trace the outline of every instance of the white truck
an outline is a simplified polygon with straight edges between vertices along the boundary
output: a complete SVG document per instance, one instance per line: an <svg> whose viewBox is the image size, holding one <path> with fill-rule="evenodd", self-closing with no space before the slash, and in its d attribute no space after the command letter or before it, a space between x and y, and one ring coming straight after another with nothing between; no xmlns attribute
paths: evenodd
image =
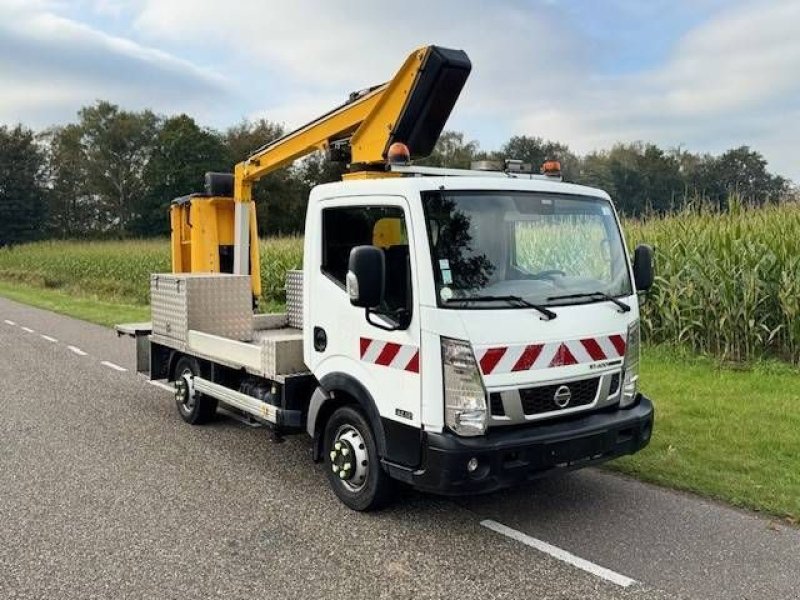
<svg viewBox="0 0 800 600"><path fill-rule="evenodd" d="M323 461L332 490L349 508L366 511L388 501L393 479L441 495L487 492L544 475L598 463L640 450L649 443L653 425L653 404L639 391L639 293L652 284L652 250L640 245L631 263L612 200L601 190L570 184L509 162L496 171L440 169L396 164L407 161L395 139L378 177L355 177L313 188L307 205L302 272L288 273L286 313L266 315L252 313L252 279L240 254L253 255L243 241L252 225L236 213L235 262L224 272L179 272L151 278L153 323L117 326L119 332L137 337L139 370L152 378L174 381L179 415L193 425L211 420L220 404L267 426L278 435L305 432L313 439L313 459ZM219 258L231 254L220 243ZM208 199L196 194L188 202Z"/></svg>

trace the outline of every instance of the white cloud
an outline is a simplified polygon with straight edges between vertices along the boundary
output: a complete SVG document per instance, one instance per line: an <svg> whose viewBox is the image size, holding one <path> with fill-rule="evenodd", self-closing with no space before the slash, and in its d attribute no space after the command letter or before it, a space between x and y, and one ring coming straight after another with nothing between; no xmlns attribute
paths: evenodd
<svg viewBox="0 0 800 600"><path fill-rule="evenodd" d="M651 70L631 75L606 78L591 86L580 87L549 113L531 112L517 121L517 129L568 140L580 151L609 146L615 141L643 139L666 145L683 145L695 150L718 152L735 145L748 144L763 152L774 170L800 180L796 150L790 149L787 140L800 138L800 122L789 117L800 112L800 39L796 26L800 21L800 3L785 0L771 3L755 3L730 9L690 31L676 43L674 51L663 64Z"/></svg>
<svg viewBox="0 0 800 600"><path fill-rule="evenodd" d="M350 91L387 79L412 48L431 42L468 51L474 70L451 120L451 126L464 129L490 149L510 133L538 135L566 142L580 152L609 146L615 142L641 139L667 146L681 144L695 151L718 151L746 143L765 153L773 168L800 181L800 167L793 141L800 136L800 38L797 34L800 4L795 0L721 2L701 0L711 16L686 31L658 63L632 69L630 59L623 74L597 71L602 46L579 26L576 10L601 10L552 1L504 2L406 0L402 5L361 0L238 0L234 3L196 0L85 0L88 11L127 20L132 42L60 17L52 2L9 0L0 11L0 75L12 88L0 102L0 120L7 119L16 105L23 116L105 97L127 104L155 105L156 109L187 111L221 125L234 116L263 116L295 126L343 101ZM652 10L637 2L617 0L608 6L653 29L653 12L674 8L684 19L688 5L661 2ZM187 57L211 56L228 81L158 49L177 48ZM25 89L32 94L28 107L24 106ZM631 57L638 49L620 49ZM57 94L46 94L48 83Z"/></svg>
<svg viewBox="0 0 800 600"><path fill-rule="evenodd" d="M473 74L457 111L464 114L505 112L512 100L517 106L531 96L531 80L538 80L535 87L564 90L568 80L578 75L580 48L571 41L570 28L557 20L552 9L445 0L434 3L417 0L405 1L400 9L397 5L363 0L337 3L314 0L277 0L267 3L254 0L239 0L235 12L217 3L198 3L193 0L143 0L135 25L140 34L155 41L191 43L198 38L213 38L218 46L237 53L236 66L255 88L266 72L282 80L285 89L271 94L272 100L264 105L263 112L295 113L295 93L305 97L320 96L320 101L306 119L330 107L321 103L333 95L343 100L350 91L387 80L412 48L430 43L467 50L474 63Z"/></svg>
<svg viewBox="0 0 800 600"><path fill-rule="evenodd" d="M199 3L194 0L141 0L136 26L142 34L156 40L188 41L197 36L211 36L246 62L248 76L257 79L261 71L277 76L285 88L272 94L256 112L295 125L330 107L331 97L343 98L348 91L387 78L410 47L432 42L467 49L475 68L454 115L453 125L479 123L483 134L496 122L498 131L526 133L564 140L580 151L609 146L617 141L643 139L666 145L684 144L697 151L719 151L737 144L750 144L764 152L776 169L800 179L800 167L785 157L783 138L791 131L798 138L800 125L785 123L777 127L781 114L798 109L800 61L799 3L793 0L728 6L678 39L671 54L659 66L623 75L604 76L593 71L592 43L577 30L564 6L551 2L520 4L445 1L433 3L408 0L400 11L392 4L357 1L337 3L314 0L240 0L235 11L217 3Z"/></svg>
<svg viewBox="0 0 800 600"><path fill-rule="evenodd" d="M111 35L54 13L59 4L39 1L25 2L14 0L0 4L0 79L4 83L0 98L0 122L22 121L31 126L44 126L72 118L77 109L98 99L107 99L132 108L152 107L158 110L194 110L210 112L212 99L225 94L228 86L223 78L157 49L143 46L128 39Z"/></svg>

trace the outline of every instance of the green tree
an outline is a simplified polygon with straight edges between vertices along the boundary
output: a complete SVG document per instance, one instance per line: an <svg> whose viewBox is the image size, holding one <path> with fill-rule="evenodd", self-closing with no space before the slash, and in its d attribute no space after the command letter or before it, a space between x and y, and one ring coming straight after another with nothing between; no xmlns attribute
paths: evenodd
<svg viewBox="0 0 800 600"><path fill-rule="evenodd" d="M316 152L298 163L298 169L297 174L308 190L317 185L337 181L341 181L343 175L348 171L346 163L329 161L323 152Z"/></svg>
<svg viewBox="0 0 800 600"><path fill-rule="evenodd" d="M44 198L43 179L45 164L43 153L37 145L34 133L21 125L11 128L0 126L0 246L11 245L37 239L43 236L46 222L46 203Z"/></svg>
<svg viewBox="0 0 800 600"><path fill-rule="evenodd" d="M727 206L728 197L734 194L746 201L761 204L780 201L790 192L790 182L779 176L770 174L767 169L767 162L759 152L751 150L748 146L741 146L727 151L717 158L710 160L705 171L705 180L701 184L703 189L713 201L723 208Z"/></svg>
<svg viewBox="0 0 800 600"><path fill-rule="evenodd" d="M150 111L136 112L123 111L109 102L101 101L93 106L83 108L79 112L82 146L86 164L87 187L89 192L97 196L100 226L102 230L115 231L120 235L127 233L129 225L148 190L145 171L152 152L158 130L159 119Z"/></svg>
<svg viewBox="0 0 800 600"><path fill-rule="evenodd" d="M630 144L617 144L609 151L591 153L582 160L580 169L576 182L604 189L611 195L620 211L629 215L638 215L648 211L666 212L681 205L684 201L685 193L685 184L680 171L680 163L674 155L666 153L655 145L638 142Z"/></svg>
<svg viewBox="0 0 800 600"><path fill-rule="evenodd" d="M569 149L567 145L550 140L545 140L539 137L523 136L512 136L502 147L499 153L501 158L521 160L525 163L530 163L534 172L538 172L542 164L548 160L558 160L561 164L563 178L568 181L573 181L578 176L579 170L578 158Z"/></svg>
<svg viewBox="0 0 800 600"><path fill-rule="evenodd" d="M230 171L232 167L228 151L219 134L199 127L191 117L182 114L164 120L155 136L150 157L144 169L146 191L137 206L137 213L130 225L130 231L138 235L163 235L169 233L168 211L170 203L174 198L202 190L206 171Z"/></svg>
<svg viewBox="0 0 800 600"><path fill-rule="evenodd" d="M49 145L48 161L50 187L48 217L48 231L53 237L72 238L90 235L97 227L97 198L89 192L87 181L87 163L81 142L83 133L81 127L74 123L66 126L50 130L47 134Z"/></svg>
<svg viewBox="0 0 800 600"><path fill-rule="evenodd" d="M454 131L444 131L439 138L431 155L423 159L416 161L415 164L428 166L469 169L472 161L476 157L479 150L479 146L477 141L465 141L463 132Z"/></svg>

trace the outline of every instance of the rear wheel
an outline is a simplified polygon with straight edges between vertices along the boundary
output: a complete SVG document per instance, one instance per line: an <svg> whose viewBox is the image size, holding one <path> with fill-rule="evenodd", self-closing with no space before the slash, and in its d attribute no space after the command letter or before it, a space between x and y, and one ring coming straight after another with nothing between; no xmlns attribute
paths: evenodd
<svg viewBox="0 0 800 600"><path fill-rule="evenodd" d="M369 511L385 505L390 495L392 482L381 466L373 433L366 419L360 411L350 406L346 406L338 409L332 414L325 427L324 440L324 462L329 482L338 498L351 509L359 511Z"/></svg>
<svg viewBox="0 0 800 600"><path fill-rule="evenodd" d="M217 401L194 390L192 379L195 375L200 375L200 369L198 361L191 357L184 356L179 359L175 368L175 396L177 409L182 419L188 423L197 425L209 422L216 415Z"/></svg>

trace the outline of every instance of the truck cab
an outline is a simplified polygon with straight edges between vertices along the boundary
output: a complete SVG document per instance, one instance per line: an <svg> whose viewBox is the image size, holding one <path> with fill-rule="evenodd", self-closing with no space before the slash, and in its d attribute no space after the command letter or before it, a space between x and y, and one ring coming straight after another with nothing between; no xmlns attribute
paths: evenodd
<svg viewBox="0 0 800 600"><path fill-rule="evenodd" d="M347 504L356 503L370 469L351 479L335 446L353 434L346 426L326 439L324 424L337 406L351 404L364 416L385 473L425 490L448 494L490 491L554 471L575 468L638 451L649 442L653 420L653 406L638 390L639 346L639 307L636 287L648 287L651 276L645 249L639 251L638 275L632 267L613 203L603 190L535 178L467 176L455 177L402 177L326 184L312 190L307 214L303 282L304 361L320 385L310 403L306 428L315 440L315 456L326 460L336 492Z"/></svg>

